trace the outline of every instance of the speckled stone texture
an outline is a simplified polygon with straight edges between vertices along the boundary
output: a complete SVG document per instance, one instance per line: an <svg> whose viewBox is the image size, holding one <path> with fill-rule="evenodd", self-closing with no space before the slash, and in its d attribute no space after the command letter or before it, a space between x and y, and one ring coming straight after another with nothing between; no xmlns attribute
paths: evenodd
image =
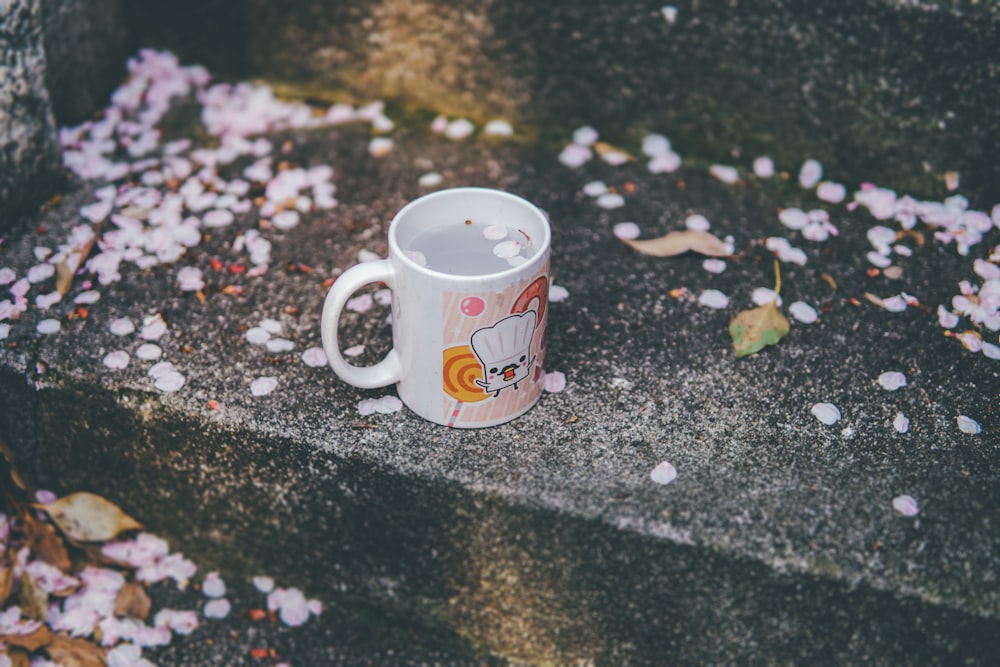
<svg viewBox="0 0 1000 667"><path fill-rule="evenodd" d="M234 235L256 223L253 216L219 231L179 263L207 271L206 302L176 289L176 266L127 271L81 319L70 302L24 314L0 349L0 432L17 450L34 480L57 491L88 489L106 494L199 561L235 580L265 571L343 610L357 599L453 634L484 650L540 665L593 659L596 664L736 663L757 659L776 663L987 664L999 647L996 504L1000 502L999 365L943 336L932 309L951 298L971 261L934 242L917 248L898 281L866 276L869 218L833 207L842 235L822 245L805 243L810 263L783 266L783 298L810 302L822 313L815 325L796 324L782 343L743 361L734 359L725 325L756 287L772 284L772 259L759 240L787 232L775 218L779 207L816 205L812 195L778 178L721 185L695 163L671 175L651 175L641 162L614 168L596 162L574 171L557 162L558 145L472 140L454 143L420 125L395 131L396 148L382 161L367 156L368 127L278 135L289 163L333 165L341 207L308 216L290 232L265 231L274 244L272 271L256 280L210 269L213 256L231 263ZM450 431L403 412L364 418L357 402L392 390L357 390L300 361L301 351L318 343L323 280L352 264L360 248L385 252L385 226L395 210L421 192L416 180L432 165L449 185L485 185L513 191L539 203L553 220L553 278L571 292L568 301L550 304L549 369L566 372L568 387L509 425L477 431ZM636 256L611 236L612 223L632 218L650 237L679 227L689 210L705 214L719 235L733 235L738 252L724 274L708 275L695 255L669 260ZM110 320L161 312L170 326L160 345L188 380L176 395L157 392L142 360L114 372L100 362L110 349L134 350L142 340L110 335ZM2 261L21 272L33 263L32 248L63 236L90 192L72 191L44 220L47 238L30 231L7 244ZM363 365L378 360L391 343L383 309L344 317L345 346L364 342ZM273 355L244 341L244 330L266 317L279 318L296 351ZM624 210L602 211L579 189L593 178L634 189ZM903 290L919 296L923 306L890 314L864 300L865 291L886 295ZM323 664L324 651L338 644L336 624L324 626L328 643L293 650L293 664ZM694 296L711 286L735 299L726 312L698 306ZM809 413L820 400L837 403L845 418L826 427ZM907 492L923 507L916 520L897 515L891 499ZM905 372L909 385L890 394L875 381L886 369ZM664 459L677 466L678 479L662 488L648 473ZM253 398L248 385L262 374L279 377L275 393ZM184 650L203 656L200 640L170 648L168 664L186 664ZM977 437L957 430L956 415L973 415L984 427ZM63 320L61 332L43 337L33 327L45 315ZM911 432L899 435L890 425L897 410L911 418ZM227 283L245 287L243 296L224 293Z"/></svg>
<svg viewBox="0 0 1000 667"><path fill-rule="evenodd" d="M21 214L31 212L54 191L59 163L54 123L44 79L45 56L43 46L42 10L40 0L3 0L0 4L0 112L0 231L4 229Z"/></svg>

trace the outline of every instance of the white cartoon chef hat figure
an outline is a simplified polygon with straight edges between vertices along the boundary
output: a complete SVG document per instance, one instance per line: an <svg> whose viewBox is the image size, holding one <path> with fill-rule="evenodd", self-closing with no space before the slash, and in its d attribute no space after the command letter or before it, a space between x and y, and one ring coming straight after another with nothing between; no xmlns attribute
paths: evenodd
<svg viewBox="0 0 1000 667"><path fill-rule="evenodd" d="M535 359L531 354L531 344L538 316L534 310L529 310L523 313L511 315L499 321L492 326L475 331L471 338L471 346L483 367L483 375L485 381L477 379L476 383L487 393L495 392L494 397L498 396L502 389L512 386L517 389L518 383L528 377L530 368Z"/></svg>

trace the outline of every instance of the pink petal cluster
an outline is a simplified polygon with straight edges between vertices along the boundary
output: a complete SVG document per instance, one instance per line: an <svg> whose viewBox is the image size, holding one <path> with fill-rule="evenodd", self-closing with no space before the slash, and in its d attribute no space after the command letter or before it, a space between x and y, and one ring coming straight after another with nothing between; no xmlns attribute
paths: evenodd
<svg viewBox="0 0 1000 667"><path fill-rule="evenodd" d="M277 611L282 622L292 627L302 626L311 616L319 616L322 612L322 604L316 599L307 599L301 591L295 588L279 588L272 589L267 598L268 611Z"/></svg>

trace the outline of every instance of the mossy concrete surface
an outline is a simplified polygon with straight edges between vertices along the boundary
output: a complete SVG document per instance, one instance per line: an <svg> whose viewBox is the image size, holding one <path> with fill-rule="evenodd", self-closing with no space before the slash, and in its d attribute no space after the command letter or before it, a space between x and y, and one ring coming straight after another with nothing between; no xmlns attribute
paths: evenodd
<svg viewBox="0 0 1000 667"><path fill-rule="evenodd" d="M0 430L37 484L61 492L86 489L104 494L196 559L233 580L266 572L341 610L359 600L459 639L453 664L477 664L482 651L531 664L854 663L887 664L988 664L1000 648L1000 530L995 509L1000 501L1000 365L943 335L934 313L972 275L970 259L926 235L895 281L868 272L867 213L829 205L841 235L822 244L804 241L777 222L779 208L818 206L813 194L778 177L722 184L696 163L669 175L652 175L641 161L614 168L597 161L575 170L558 163L558 146L483 138L452 142L420 124L396 129L394 150L380 160L367 155L368 129L352 126L272 136L289 165L333 165L340 207L308 214L293 230L260 229L272 243L272 268L259 279L212 268L246 259L232 247L237 234L260 225L254 212L211 234L173 266L140 270L129 264L84 316L72 302L81 285L50 310L28 309L0 345ZM430 169L443 175L441 187L477 184L517 192L547 210L553 224L553 280L571 295L550 305L547 370L564 372L569 383L511 424L475 431L448 430L407 412L362 417L357 402L394 390L359 390L300 360L301 351L318 344L324 282L352 264L361 248L384 254L386 224L398 208L424 191L417 179ZM735 360L727 331L729 318L750 305L752 288L773 284L772 256L759 242L770 235L787 235L808 251L807 265L782 264L783 298L813 303L821 317L756 356ZM733 235L737 252L722 274L707 274L696 254L669 259L638 256L612 236L612 224L634 219L649 238L681 227L689 211L706 216L719 236ZM8 237L0 257L21 276L35 262L35 248L60 243L97 185L81 184ZM188 381L177 393L159 393L135 352L142 339L112 335L110 321L161 313L169 331L158 343ZM365 344L359 364L372 364L392 345L384 307L344 316L344 345ZM330 664L341 637L334 619L289 654L294 664ZM271 354L244 341L245 330L265 318L279 319L295 351ZM607 212L580 189L597 178L627 194L625 208ZM219 664L195 641L170 648L163 664ZM922 305L892 314L865 300L865 292L886 295L915 294ZM176 270L189 264L205 270L204 300L177 287ZM817 401L838 404L844 419L827 427L809 413ZM713 311L695 300L708 287L730 294L731 307ZM901 493L915 496L922 509L916 518L902 517L891 504ZM875 381L881 372L904 371L908 386L889 393ZM128 368L111 371L101 360L117 348L134 354ZM667 487L654 483L649 472L669 460L679 474ZM249 384L260 375L279 378L274 393L254 397ZM956 416L970 415L983 426L978 436L959 431ZM62 320L60 332L42 336L34 327L45 316ZM911 419L907 434L891 427L897 411Z"/></svg>
<svg viewBox="0 0 1000 667"><path fill-rule="evenodd" d="M150 45L169 46L186 58L239 77L258 77L320 99L341 98L356 102L377 99L483 119L501 115L544 131L589 123L617 141L630 133L658 131L675 138L680 153L717 161L764 151L787 162L808 155L821 160L838 180L861 172L874 181L892 180L906 190L925 195L950 171L958 171L967 191L996 196L1000 173L992 147L1000 133L1000 54L1000 11L996 3L944 0L840 2L795 0L768 3L687 1L668 4L644 0L611 3L549 2L340 2L252 0L246 3L186 1L178 8L154 2L137 3L133 28Z"/></svg>

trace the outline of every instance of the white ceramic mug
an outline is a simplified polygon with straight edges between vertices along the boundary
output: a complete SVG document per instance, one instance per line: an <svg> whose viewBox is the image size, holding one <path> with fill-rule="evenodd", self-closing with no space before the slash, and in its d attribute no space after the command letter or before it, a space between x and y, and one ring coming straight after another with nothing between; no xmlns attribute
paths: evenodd
<svg viewBox="0 0 1000 667"><path fill-rule="evenodd" d="M321 321L322 341L332 368L345 382L366 389L396 384L399 399L422 418L451 427L472 428L496 425L512 420L534 406L542 392L549 280L550 230L545 214L526 200L506 192L482 188L456 188L434 192L410 202L395 215L388 229L388 258L352 266L337 279L327 294ZM343 358L339 345L338 326L342 310L355 291L370 283L384 283L391 291L393 347L382 361L371 367L354 367ZM413 251L415 239L444 227L460 239L464 225L474 234L488 226L495 231L481 234L500 243L517 242L524 253L506 261L497 271L471 274L438 270L422 263L422 255ZM499 227L510 231L508 237L498 239Z"/></svg>

